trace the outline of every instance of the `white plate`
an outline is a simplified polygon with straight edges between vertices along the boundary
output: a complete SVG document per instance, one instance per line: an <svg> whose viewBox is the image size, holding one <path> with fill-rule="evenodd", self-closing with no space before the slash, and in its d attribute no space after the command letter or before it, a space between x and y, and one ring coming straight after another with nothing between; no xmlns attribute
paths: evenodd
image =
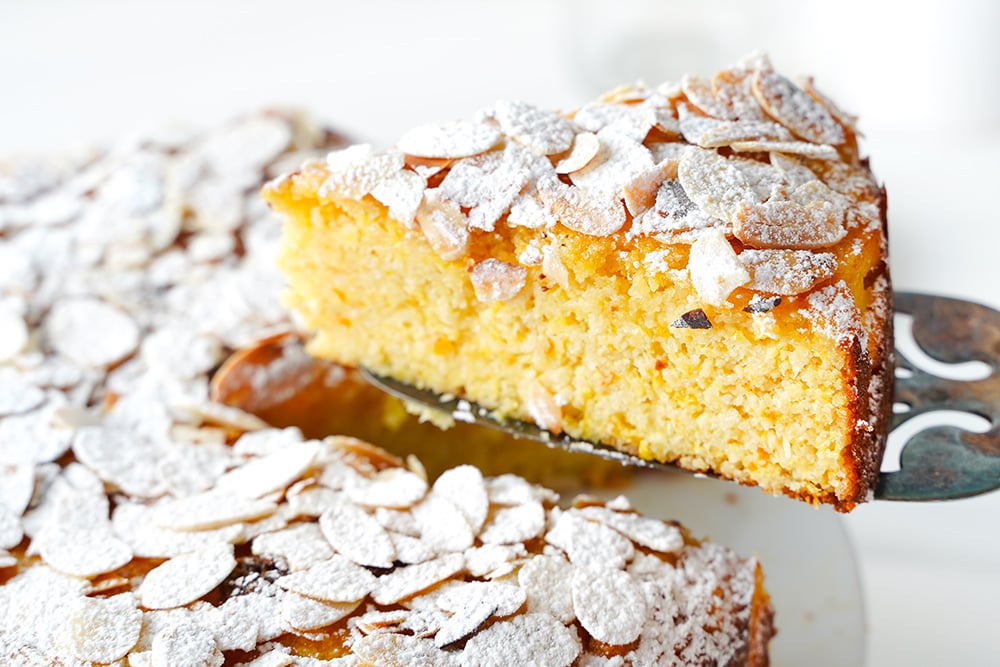
<svg viewBox="0 0 1000 667"><path fill-rule="evenodd" d="M858 574L852 549L839 516L831 508L816 509L797 501L769 496L756 489L741 487L735 484L678 473L637 471L625 492L635 507L646 515L678 520L689 529L694 537L704 537L731 547L743 556L758 556L764 570L766 584L776 611L775 624L779 632L771 642L771 663L774 667L863 665L865 657L865 619Z"/></svg>

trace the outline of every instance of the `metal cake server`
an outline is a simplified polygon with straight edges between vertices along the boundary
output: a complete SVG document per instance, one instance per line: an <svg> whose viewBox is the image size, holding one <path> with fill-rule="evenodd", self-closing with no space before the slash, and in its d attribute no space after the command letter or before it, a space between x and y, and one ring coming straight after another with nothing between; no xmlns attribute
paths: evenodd
<svg viewBox="0 0 1000 667"><path fill-rule="evenodd" d="M898 291L894 294L896 312L913 316L912 335L918 346L932 358L950 364L972 361L984 362L990 370L986 378L975 380L949 380L921 370L896 348L893 430L918 415L945 410L970 413L986 419L991 426L981 434L946 424L931 426L912 434L901 448L899 470L881 473L875 491L875 499L915 501L958 499L1000 489L1000 312L984 305L946 297ZM506 431L515 437L540 441L554 447L601 456L639 467L678 470L673 465L645 460L599 443L581 441L564 434L554 434L526 421L497 419L489 410L462 399L425 390L361 369L362 375L375 386L396 397L451 414L455 419Z"/></svg>

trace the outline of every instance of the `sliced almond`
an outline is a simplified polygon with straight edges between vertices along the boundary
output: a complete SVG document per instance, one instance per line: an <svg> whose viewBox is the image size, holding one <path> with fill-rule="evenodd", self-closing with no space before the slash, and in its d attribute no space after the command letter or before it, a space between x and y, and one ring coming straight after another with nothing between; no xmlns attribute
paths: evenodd
<svg viewBox="0 0 1000 667"><path fill-rule="evenodd" d="M750 289L772 294L787 295L794 295L806 292L834 275L837 267L836 255L829 253L818 253L805 250L773 249L758 250L746 249L739 256L740 262L747 268L751 275Z"/></svg>
<svg viewBox="0 0 1000 667"><path fill-rule="evenodd" d="M149 571L136 591L137 596L142 606L148 609L170 609L188 604L205 595L225 580L236 566L232 544L216 543L190 553L174 557Z"/></svg>
<svg viewBox="0 0 1000 667"><path fill-rule="evenodd" d="M557 181L550 181L539 185L539 196L550 212L562 225L573 231L590 236L607 236L619 230L626 223L626 211L617 193L591 193L582 188L569 186Z"/></svg>
<svg viewBox="0 0 1000 667"><path fill-rule="evenodd" d="M460 158L479 154L489 150L502 140L503 135L499 128L490 124L465 121L453 121L445 124L419 126L407 132L397 143L397 147L406 154L428 158Z"/></svg>
<svg viewBox="0 0 1000 667"><path fill-rule="evenodd" d="M787 78L773 71L756 71L752 81L752 91L765 112L800 137L813 143L839 145L845 142L844 131L827 109Z"/></svg>
<svg viewBox="0 0 1000 667"><path fill-rule="evenodd" d="M213 492L208 492L172 500L159 504L153 514L153 519L159 527L181 531L193 531L220 528L228 525L257 519L271 515L278 508L274 502Z"/></svg>
<svg viewBox="0 0 1000 667"><path fill-rule="evenodd" d="M347 603L360 601L369 593L376 584L376 579L370 572L341 555L335 555L328 560L319 562L306 569L286 575L278 579L276 584L283 589L317 600L336 603Z"/></svg>
<svg viewBox="0 0 1000 667"><path fill-rule="evenodd" d="M452 553L427 562L400 567L388 574L379 577L371 596L376 603L383 605L394 604L419 592L445 580L462 570L464 566L464 559L461 553Z"/></svg>
<svg viewBox="0 0 1000 667"><path fill-rule="evenodd" d="M441 474L434 483L431 491L433 495L442 497L452 502L463 515L474 533L478 533L486 520L489 510L489 499L482 473L476 468L470 465L462 465L450 469Z"/></svg>
<svg viewBox="0 0 1000 667"><path fill-rule="evenodd" d="M292 628L299 631L312 631L332 624L351 614L361 604L360 600L353 602L339 603L319 601L290 592L282 597L281 604L281 612L283 620Z"/></svg>
<svg viewBox="0 0 1000 667"><path fill-rule="evenodd" d="M92 298L61 299L53 307L46 320L47 335L56 351L83 366L97 368L111 366L132 354L138 346L140 331L133 319L122 311L100 300Z"/></svg>
<svg viewBox="0 0 1000 667"><path fill-rule="evenodd" d="M319 443L312 441L289 445L264 457L256 458L226 473L217 480L214 489L221 493L228 493L248 498L258 498L272 492L284 489L299 478L313 463L320 451Z"/></svg>
<svg viewBox="0 0 1000 667"><path fill-rule="evenodd" d="M398 468L389 468L377 473L371 478L349 489L348 494L351 500L360 505L368 507L403 508L410 507L423 498L427 491L427 482L418 475L406 470Z"/></svg>
<svg viewBox="0 0 1000 667"><path fill-rule="evenodd" d="M733 223L733 233L743 243L752 248L820 249L832 246L845 237L847 232L843 223L844 211L829 202L815 202L805 205L791 201L770 201L754 206L747 206L740 210Z"/></svg>
<svg viewBox="0 0 1000 667"><path fill-rule="evenodd" d="M527 278L527 270L523 267L492 258L487 258L473 266L469 273L475 294L478 301L486 303L511 300L524 289Z"/></svg>
<svg viewBox="0 0 1000 667"><path fill-rule="evenodd" d="M561 153L570 148L575 132L573 123L564 117L554 112L541 110L530 104L514 101L499 101L495 108L495 116L502 130L509 136L542 154L547 155Z"/></svg>
<svg viewBox="0 0 1000 667"><path fill-rule="evenodd" d="M130 592L106 598L81 598L69 612L65 627L68 633L68 643L73 656L81 660L102 663L111 663L124 657L137 643L142 625L142 612L137 608L134 596Z"/></svg>
<svg viewBox="0 0 1000 667"><path fill-rule="evenodd" d="M484 544L513 544L527 541L539 536L545 528L545 512L543 506L538 501L529 501L515 506L497 508L485 525L479 536L480 541Z"/></svg>
<svg viewBox="0 0 1000 667"><path fill-rule="evenodd" d="M583 628L596 640L611 645L623 645L631 643L639 637L646 619L646 605L642 590L633 577L626 571L597 562L586 565L574 565L572 576L572 595L575 614Z"/></svg>
<svg viewBox="0 0 1000 667"><path fill-rule="evenodd" d="M732 161L720 155L714 150L689 147L683 155L678 166L678 177L687 196L698 205L701 211L711 217L730 221L742 207L757 203L758 199L739 166Z"/></svg>
<svg viewBox="0 0 1000 667"><path fill-rule="evenodd" d="M555 171L559 174L570 174L586 167L597 155L600 149L600 141L594 132L582 132L575 135L570 152L555 165Z"/></svg>
<svg viewBox="0 0 1000 667"><path fill-rule="evenodd" d="M684 547L684 538L682 533L676 525L660 520L631 513L615 512L605 507L593 506L575 510L585 518L598 521L618 531L640 546L664 553L676 553Z"/></svg>
<svg viewBox="0 0 1000 667"><path fill-rule="evenodd" d="M415 215L416 222L434 251L443 260L450 261L463 257L466 253L469 237L469 221L456 203L442 198L436 189L424 191L424 197Z"/></svg>
<svg viewBox="0 0 1000 667"><path fill-rule="evenodd" d="M549 614L563 623L569 624L576 618L572 598L572 579L573 567L561 556L537 555L525 562L518 571L518 583L525 592L528 612Z"/></svg>
<svg viewBox="0 0 1000 667"><path fill-rule="evenodd" d="M421 204L426 186L426 179L415 172L406 170L401 170L378 183L371 191L371 195L388 208L390 216L407 228L413 228L416 213Z"/></svg>
<svg viewBox="0 0 1000 667"><path fill-rule="evenodd" d="M635 550L631 541L608 527L585 519L569 512L563 512L545 536L545 541L562 550L573 565L600 564L612 568L622 568L633 557Z"/></svg>
<svg viewBox="0 0 1000 667"><path fill-rule="evenodd" d="M336 551L346 556L354 562L362 566L384 568L392 567L396 554L395 548L387 533L375 517L346 499L338 498L319 516L319 525L323 534Z"/></svg>
<svg viewBox="0 0 1000 667"><path fill-rule="evenodd" d="M746 284L751 278L747 270L740 262L730 243L723 232L717 229L709 229L692 244L688 262L688 269L692 283L701 299L712 305L723 306L734 289Z"/></svg>
<svg viewBox="0 0 1000 667"><path fill-rule="evenodd" d="M544 614L530 613L495 623L472 636L465 645L462 655L464 665L475 665L481 667L502 667L508 665L522 665L535 664L553 667L569 667L579 656L583 648L574 629L568 628L552 617Z"/></svg>

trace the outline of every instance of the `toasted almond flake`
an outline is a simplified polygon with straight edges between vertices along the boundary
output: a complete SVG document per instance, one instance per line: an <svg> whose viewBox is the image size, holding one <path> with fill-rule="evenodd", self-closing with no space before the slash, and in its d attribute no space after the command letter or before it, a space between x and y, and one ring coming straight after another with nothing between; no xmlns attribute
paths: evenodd
<svg viewBox="0 0 1000 667"><path fill-rule="evenodd" d="M482 473L472 465L460 465L443 472L434 483L431 491L433 495L445 498L453 503L463 515L474 533L478 533L485 522L489 509L489 500Z"/></svg>
<svg viewBox="0 0 1000 667"><path fill-rule="evenodd" d="M828 97L815 87L813 77L809 76L796 78L796 83L810 96L829 111L832 117L842 126L856 133L858 132L856 127L857 117L847 112L842 109Z"/></svg>
<svg viewBox="0 0 1000 667"><path fill-rule="evenodd" d="M845 142L844 131L827 109L787 78L773 71L759 71L754 74L751 90L766 113L803 139L814 143L839 145Z"/></svg>
<svg viewBox="0 0 1000 667"><path fill-rule="evenodd" d="M567 667L575 661L582 651L581 643L575 631L565 626L557 620L545 614L530 613L516 616L509 620L495 623L469 638L461 657L463 667L505 667L509 665L521 665L536 664L551 667Z"/></svg>
<svg viewBox="0 0 1000 667"><path fill-rule="evenodd" d="M471 604L481 600L491 601L495 607L495 615L502 617L512 615L520 609L526 600L525 592L518 586L507 583L471 581L473 582L462 582L455 586L449 588L437 597L437 604L439 608L452 614L459 614Z"/></svg>
<svg viewBox="0 0 1000 667"><path fill-rule="evenodd" d="M373 197L388 208L390 216L407 228L413 228L416 213L421 204L426 186L426 179L416 172L405 170L401 170L378 183L370 192Z"/></svg>
<svg viewBox="0 0 1000 667"><path fill-rule="evenodd" d="M18 375L2 374L0 378L0 418L5 416L24 413L39 407L46 400L46 395L43 390Z"/></svg>
<svg viewBox="0 0 1000 667"><path fill-rule="evenodd" d="M147 558L169 558L201 549L217 543L234 543L243 536L243 524L232 524L213 530L189 531L177 531L160 528L154 520L154 507L132 502L118 502L112 515L112 527L115 534L128 545L136 557Z"/></svg>
<svg viewBox="0 0 1000 667"><path fill-rule="evenodd" d="M194 531L219 528L232 524L257 519L271 515L278 508L274 502L231 495L212 491L171 500L158 505L152 517L159 527L181 531Z"/></svg>
<svg viewBox="0 0 1000 667"><path fill-rule="evenodd" d="M409 511L389 509L380 507L375 510L375 517L383 527L390 531L407 535L413 537L419 537L420 532L415 520Z"/></svg>
<svg viewBox="0 0 1000 667"><path fill-rule="evenodd" d="M794 144L791 133L782 126L774 122L758 120L759 121L730 121L710 127L703 132L698 139L698 145L704 148L715 148L723 146L728 146L738 143L787 143Z"/></svg>
<svg viewBox="0 0 1000 667"><path fill-rule="evenodd" d="M469 220L455 202L442 198L437 189L425 190L423 200L416 212L415 218L417 223L434 252L443 260L450 261L463 257L466 253L469 239Z"/></svg>
<svg viewBox="0 0 1000 667"><path fill-rule="evenodd" d="M687 196L699 206L700 210L708 216L730 221L742 207L757 203L758 199L737 164L712 150L695 147L689 147L683 155L678 166L678 178Z"/></svg>
<svg viewBox="0 0 1000 667"><path fill-rule="evenodd" d="M344 603L335 603L319 601L290 592L282 596L281 607L282 619L293 629L301 631L315 630L329 625L338 621L352 613L360 604L361 600Z"/></svg>
<svg viewBox="0 0 1000 667"><path fill-rule="evenodd" d="M575 614L586 631L598 641L613 645L629 644L640 636L646 617L646 604L641 587L628 572L598 563L593 563L584 566L574 565L572 576L572 595Z"/></svg>
<svg viewBox="0 0 1000 667"><path fill-rule="evenodd" d="M323 513L319 518L319 525L323 535L334 549L359 565L370 567L390 568L396 557L394 545L385 530L375 517L348 500L339 497Z"/></svg>
<svg viewBox="0 0 1000 667"><path fill-rule="evenodd" d="M522 194L515 198L508 213L506 224L511 227L525 227L531 229L550 228L557 223L557 219L534 194ZM519 258L520 263L527 265L531 263L523 261Z"/></svg>
<svg viewBox="0 0 1000 667"><path fill-rule="evenodd" d="M191 623L170 627L155 637L152 644L151 667L174 667L180 665L187 667L222 667L225 659L209 629Z"/></svg>
<svg viewBox="0 0 1000 667"><path fill-rule="evenodd" d="M100 663L111 663L125 656L135 645L138 640L142 625L142 612L136 608L135 599L130 592L106 598L80 598L70 611L66 620L67 642L73 656L79 659Z"/></svg>
<svg viewBox="0 0 1000 667"><path fill-rule="evenodd" d="M575 510L583 517L603 523L623 534L638 545L664 553L674 553L680 551L684 546L684 540L683 535L677 526L660 520L631 513L616 512L605 507L593 506Z"/></svg>
<svg viewBox="0 0 1000 667"><path fill-rule="evenodd" d="M546 542L562 550L573 565L601 564L611 568L624 568L626 563L631 560L635 552L632 542L616 531L603 525L589 521L570 512L562 512L545 536Z"/></svg>
<svg viewBox="0 0 1000 667"><path fill-rule="evenodd" d="M309 441L290 445L269 455L254 459L220 477L215 484L215 490L222 493L229 493L247 498L257 498L277 490L282 490L301 477L303 473L309 469L320 450L319 442Z"/></svg>
<svg viewBox="0 0 1000 667"><path fill-rule="evenodd" d="M32 541L32 549L37 550L43 561L51 567L65 574L80 577L91 577L117 569L130 561L133 555L128 545L114 535L109 528L99 524L74 526L61 523L57 525L50 525Z"/></svg>
<svg viewBox="0 0 1000 667"><path fill-rule="evenodd" d="M575 135L570 152L555 165L555 171L559 174L570 174L584 168L596 157L600 150L601 144L596 134L592 132L582 132Z"/></svg>
<svg viewBox="0 0 1000 667"><path fill-rule="evenodd" d="M573 231L592 236L607 236L619 230L626 222L625 208L617 194L601 193L593 194L582 188L568 186L558 181L550 181L539 185L539 197L553 216L564 226Z"/></svg>
<svg viewBox="0 0 1000 667"><path fill-rule="evenodd" d="M573 120L581 129L597 133L608 128L615 133L628 138L635 142L642 142L657 121L657 117L651 106L635 105L597 103L586 105L575 113Z"/></svg>
<svg viewBox="0 0 1000 667"><path fill-rule="evenodd" d="M446 553L462 551L472 546L475 539L474 533L464 515L454 503L443 496L431 493L411 510L420 532L420 539L429 548L439 553Z"/></svg>
<svg viewBox="0 0 1000 667"><path fill-rule="evenodd" d="M28 341L28 327L21 315L0 307L0 364L12 359L24 349Z"/></svg>
<svg viewBox="0 0 1000 667"><path fill-rule="evenodd" d="M241 409L219 403L206 401L195 405L188 405L178 406L179 411L188 413L197 420L201 420L207 423L231 428L238 431L255 431L269 428L268 424L258 417Z"/></svg>
<svg viewBox="0 0 1000 667"><path fill-rule="evenodd" d="M718 72L713 78L712 85L715 97L728 111L727 118L746 120L761 120L765 117L751 90L751 84L753 72L751 68L742 65L738 65Z"/></svg>
<svg viewBox="0 0 1000 667"><path fill-rule="evenodd" d="M353 620L357 627L363 634L371 634L400 624L409 616L408 611L403 609L387 611L375 610L369 611Z"/></svg>
<svg viewBox="0 0 1000 667"><path fill-rule="evenodd" d="M744 285L750 281L750 275L739 259L723 232L717 229L708 230L692 244L688 264L691 280L700 298L715 306L721 306L727 303L727 298L735 288Z"/></svg>
<svg viewBox="0 0 1000 667"><path fill-rule="evenodd" d="M770 161L771 165L781 172L783 180L793 189L817 179L816 175L806 166L797 159L773 151L770 155Z"/></svg>
<svg viewBox="0 0 1000 667"><path fill-rule="evenodd" d="M473 576L493 579L504 575L512 571L514 564L527 556L527 552L522 542L508 545L490 544L470 548L465 551L466 570Z"/></svg>
<svg viewBox="0 0 1000 667"><path fill-rule="evenodd" d="M35 467L29 464L10 466L0 465L0 506L4 507L17 517L22 516L30 504L35 488Z"/></svg>
<svg viewBox="0 0 1000 667"><path fill-rule="evenodd" d="M154 497L163 493L165 488L159 476L157 464L164 448L162 444L156 443L140 434L121 428L113 428L102 426L86 426L77 430L72 444L73 452L77 459L93 471L104 481L114 485L126 493L140 497Z"/></svg>
<svg viewBox="0 0 1000 667"><path fill-rule="evenodd" d="M689 102L707 115L719 119L732 119L731 110L716 97L715 91L712 83L697 75L688 74L683 76L680 83L681 89Z"/></svg>
<svg viewBox="0 0 1000 667"><path fill-rule="evenodd" d="M434 639L435 645L442 648L461 640L471 635L496 613L498 603L494 600L479 598L470 600L447 620L435 635Z"/></svg>
<svg viewBox="0 0 1000 667"><path fill-rule="evenodd" d="M839 157L835 148L828 144L816 144L799 141L773 141L762 140L758 141L734 141L729 143L729 147L736 152L776 152L799 155L806 157L824 160L835 160Z"/></svg>
<svg viewBox="0 0 1000 667"><path fill-rule="evenodd" d="M397 142L397 147L406 154L429 158L459 158L476 155L489 150L502 140L503 134L495 125L458 120L438 125L423 125L410 130Z"/></svg>
<svg viewBox="0 0 1000 667"><path fill-rule="evenodd" d="M821 282L832 277L837 269L836 256L831 253L817 253L804 250L774 249L759 250L747 249L739 255L740 261L748 270L751 275L750 288L758 291L782 295L796 295L810 290Z"/></svg>
<svg viewBox="0 0 1000 667"><path fill-rule="evenodd" d="M286 499L295 517L319 517L331 504L340 493L324 486L312 486L297 494Z"/></svg>
<svg viewBox="0 0 1000 667"><path fill-rule="evenodd" d="M573 123L556 113L539 109L531 104L517 101L499 101L495 108L495 117L502 131L533 150L545 155L561 153L570 148L575 132Z"/></svg>
<svg viewBox="0 0 1000 667"><path fill-rule="evenodd" d="M558 241L553 241L543 247L541 268L544 275L552 280L563 289L570 289L570 278L568 269L562 261L562 255ZM551 405L535 404L534 399L548 402L544 395L534 396L535 388L529 388L527 399L529 410L532 406L549 410L545 414L552 418L547 424L546 429L558 433L561 429L561 410L553 410ZM531 416L535 419L542 419L541 413Z"/></svg>
<svg viewBox="0 0 1000 667"><path fill-rule="evenodd" d="M429 546L419 538L404 534L391 532L389 534L396 553L396 560L401 563L408 564L420 563L428 561L436 557L437 553Z"/></svg>
<svg viewBox="0 0 1000 667"><path fill-rule="evenodd" d="M16 515L4 505L0 505L0 549L6 550L15 547L22 541L24 534L19 516Z"/></svg>
<svg viewBox="0 0 1000 667"><path fill-rule="evenodd" d="M83 366L98 368L108 366L120 361L135 351L139 340L139 330L132 318L116 308L100 300L91 298L60 299L53 307L46 320L47 337L56 351Z"/></svg>
<svg viewBox="0 0 1000 667"><path fill-rule="evenodd" d="M689 199L680 182L675 179L665 179L656 192L656 198L652 208L633 220L633 225L630 233L636 235L648 235L652 236L705 229L723 224L721 220L705 215L694 202Z"/></svg>
<svg viewBox="0 0 1000 667"><path fill-rule="evenodd" d="M477 300L486 303L511 300L524 288L527 278L527 270L523 267L511 264L492 258L488 258L474 265L469 273Z"/></svg>
<svg viewBox="0 0 1000 667"><path fill-rule="evenodd" d="M634 179L623 186L622 193L626 208L634 218L653 206L660 186L667 177L670 171L676 172L677 163L656 164L636 175Z"/></svg>
<svg viewBox="0 0 1000 667"><path fill-rule="evenodd" d="M400 509L410 507L424 497L427 491L427 482L419 476L409 471L398 468L388 468L377 473L371 478L348 489L348 496L354 502L365 507L380 507Z"/></svg>
<svg viewBox="0 0 1000 667"><path fill-rule="evenodd" d="M843 224L844 210L829 202L816 202L806 205L791 201L769 201L762 204L742 208L733 223L733 233L738 239L751 248L820 249L832 246L845 237L847 232Z"/></svg>
<svg viewBox="0 0 1000 667"><path fill-rule="evenodd" d="M188 604L207 594L224 580L237 565L233 555L233 545L225 543L214 543L196 551L174 557L149 571L137 590L137 596L142 606L148 609L168 609Z"/></svg>
<svg viewBox="0 0 1000 667"><path fill-rule="evenodd" d="M571 582L573 570L572 566L561 556L537 555L526 561L518 571L518 584L526 592L527 609L529 613L542 613L551 615L562 623L571 623L575 618L575 612L573 607Z"/></svg>
<svg viewBox="0 0 1000 667"><path fill-rule="evenodd" d="M522 384L521 390L522 400L530 418L541 428L555 434L561 434L563 429L562 409L554 396L536 379L528 376ZM559 270L556 268L554 278L565 290L568 277L560 281ZM546 247L547 252L551 247L552 257L558 258L558 251L554 245ZM552 268L553 260L547 262L543 258L543 272L547 264ZM545 258L550 256L546 253Z"/></svg>
<svg viewBox="0 0 1000 667"><path fill-rule="evenodd" d="M538 501L529 501L515 506L497 508L487 521L479 536L480 541L484 544L512 544L520 542L524 542L539 536L545 529L545 510Z"/></svg>
<svg viewBox="0 0 1000 667"><path fill-rule="evenodd" d="M279 587L310 598L327 602L347 603L361 601L377 583L375 577L367 570L357 565L344 556L335 554L332 558L315 564L307 569L292 573L279 578L276 583Z"/></svg>
<svg viewBox="0 0 1000 667"><path fill-rule="evenodd" d="M318 193L320 197L339 196L358 199L369 193L380 184L402 170L404 165L403 154L397 151L375 152L369 144L359 144L328 154L327 161L330 174L320 187Z"/></svg>
<svg viewBox="0 0 1000 667"><path fill-rule="evenodd" d="M648 149L636 139L623 135L611 128L604 128L597 133L600 146L598 153L586 166L570 174L570 178L575 186L591 190L594 197L600 193L612 195L619 195L622 189L648 170L653 167L652 156Z"/></svg>
<svg viewBox="0 0 1000 667"><path fill-rule="evenodd" d="M430 561L397 568L392 572L378 578L371 596L376 603L383 605L395 604L448 578L462 570L464 566L463 554L451 553Z"/></svg>
<svg viewBox="0 0 1000 667"><path fill-rule="evenodd" d="M532 484L521 477L511 474L503 474L486 480L490 504L510 506L528 503L557 503L560 495L546 488Z"/></svg>
<svg viewBox="0 0 1000 667"><path fill-rule="evenodd" d="M383 667L410 667L416 665L423 667L458 667L460 661L451 653L442 651L430 640L402 634L384 633L377 633L364 636L355 641L351 647L352 651L366 663Z"/></svg>
<svg viewBox="0 0 1000 667"><path fill-rule="evenodd" d="M252 544L253 555L283 559L291 572L308 568L333 556L333 551L315 522L297 524L278 530L260 535L254 538Z"/></svg>

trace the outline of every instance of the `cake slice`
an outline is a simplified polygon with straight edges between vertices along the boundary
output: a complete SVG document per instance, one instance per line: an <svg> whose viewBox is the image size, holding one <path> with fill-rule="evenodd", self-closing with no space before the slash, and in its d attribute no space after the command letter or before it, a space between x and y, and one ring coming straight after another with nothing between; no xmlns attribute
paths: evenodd
<svg viewBox="0 0 1000 667"><path fill-rule="evenodd" d="M313 354L480 404L502 418L531 420L546 429L605 444L637 455L847 511L870 496L878 473L891 407L891 291L887 263L885 196L859 153L854 122L806 81L794 83L774 70L765 57L753 57L710 78L686 76L676 85L623 87L570 113L548 112L522 102L500 102L474 119L415 128L385 151L358 144L271 182L264 196L286 219L280 263L291 287L289 302L314 332Z"/></svg>

